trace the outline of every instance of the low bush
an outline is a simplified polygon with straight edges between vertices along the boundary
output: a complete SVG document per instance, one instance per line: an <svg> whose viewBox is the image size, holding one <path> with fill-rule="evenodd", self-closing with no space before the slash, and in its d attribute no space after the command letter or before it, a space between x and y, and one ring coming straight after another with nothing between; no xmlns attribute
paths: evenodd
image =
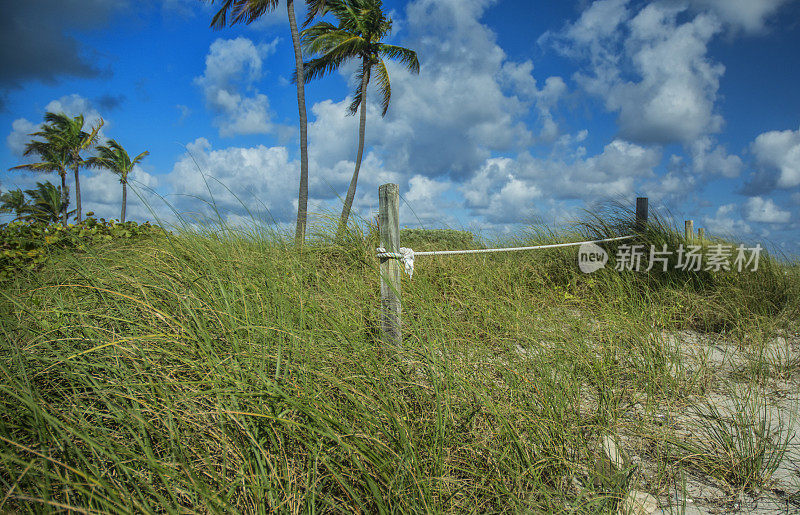
<svg viewBox="0 0 800 515"><path fill-rule="evenodd" d="M83 251L92 245L113 240L129 240L163 231L160 227L154 226L147 222L142 224L132 221L121 223L114 221L89 217L79 224L70 224L66 227L59 224L33 223L17 221L0 228L0 281L10 280L17 272L34 270L53 255L65 251Z"/></svg>

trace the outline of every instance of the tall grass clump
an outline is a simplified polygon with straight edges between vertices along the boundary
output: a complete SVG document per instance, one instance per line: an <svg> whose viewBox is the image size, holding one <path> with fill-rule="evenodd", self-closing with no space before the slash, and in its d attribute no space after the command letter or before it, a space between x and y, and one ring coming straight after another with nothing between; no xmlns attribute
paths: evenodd
<svg viewBox="0 0 800 515"><path fill-rule="evenodd" d="M610 258L610 265L597 276L606 278L613 276L606 284L617 285L620 280L633 289L632 293L646 301L656 296L658 304L672 304L677 308L675 322L689 328L715 332L736 330L744 320L754 317L764 319L788 312L800 313L796 286L797 282L789 277L789 263L781 262L765 249L761 249L756 271L752 264L739 270L732 264L741 243L712 237L701 242L698 238L687 241L683 230L679 230L671 216L653 210L645 227L637 227L634 211L614 202L600 205L595 211L588 212L586 219L577 225L585 237L600 239L626 235L637 235L634 239L608 243L607 247ZM622 280L613 268L622 246L640 245L642 253L640 270L652 268L645 273L625 271ZM729 262L730 268L710 269L707 265L709 257L719 248L733 250ZM687 252L693 245L700 257L702 264L698 270L680 265L678 251L681 247ZM666 261L650 261L651 251L659 252L667 250ZM744 245L747 250L754 246Z"/></svg>
<svg viewBox="0 0 800 515"><path fill-rule="evenodd" d="M403 344L400 349L381 344L376 226L362 220L335 239L333 227L312 227L302 252L294 250L289 236L257 224L238 229L222 223L180 227L166 234L127 241L103 241L80 252L64 253L3 285L0 306L0 511L299 513L369 513L615 511L631 488L667 484L665 477L644 481L635 466L613 471L599 459L605 434L636 435L659 409L686 401L697 392L678 350L660 331L716 321L707 310L682 323L673 300L723 302L714 296L743 287L740 282L683 282L677 278L656 284L632 274L604 273L585 275L577 271L574 250L557 249L543 253L420 257L413 279L403 278ZM406 233L416 248L471 244L463 233ZM785 327L791 300L767 308L760 304L741 308ZM523 234L520 241L547 235Z"/></svg>
<svg viewBox="0 0 800 515"><path fill-rule="evenodd" d="M784 460L793 436L791 428L794 420L787 420L776 410L772 408L767 400L754 389L734 391L724 398L727 402L721 404L720 399L707 401L694 409L698 417L692 438L677 445L682 451L682 459L735 490L749 490L758 489L770 484L772 476Z"/></svg>

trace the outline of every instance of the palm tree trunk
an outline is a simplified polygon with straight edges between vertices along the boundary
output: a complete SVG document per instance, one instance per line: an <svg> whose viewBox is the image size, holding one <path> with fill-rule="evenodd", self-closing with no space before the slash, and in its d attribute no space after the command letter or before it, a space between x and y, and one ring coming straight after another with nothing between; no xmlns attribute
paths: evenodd
<svg viewBox="0 0 800 515"><path fill-rule="evenodd" d="M295 243L297 247L301 247L304 241L307 218L308 188L308 155L307 132L307 118L304 87L304 72L303 59L294 9L292 0L287 0L287 7L292 40L294 51L298 78L296 82L299 117L301 164L298 207Z"/></svg>
<svg viewBox="0 0 800 515"><path fill-rule="evenodd" d="M120 219L121 223L125 223L126 208L127 190L126 185L127 187L127 183L124 179L122 182L122 202L121 217Z"/></svg>
<svg viewBox="0 0 800 515"><path fill-rule="evenodd" d="M62 215L62 224L65 228L67 226L68 208L69 202L66 181L66 170L64 170L64 173L60 173L61 181L61 185L62 197L64 205Z"/></svg>
<svg viewBox="0 0 800 515"><path fill-rule="evenodd" d="M76 188L76 214L77 222L80 223L81 221L81 196L79 178L79 165L76 163L74 167L74 173Z"/></svg>
<svg viewBox="0 0 800 515"><path fill-rule="evenodd" d="M359 142L354 173L349 186L337 232L337 240L341 239L347 226L347 223L355 195L359 173L363 155L365 137L367 88L369 80L369 72L368 57L363 58L363 73L361 89L360 123L359 128Z"/></svg>

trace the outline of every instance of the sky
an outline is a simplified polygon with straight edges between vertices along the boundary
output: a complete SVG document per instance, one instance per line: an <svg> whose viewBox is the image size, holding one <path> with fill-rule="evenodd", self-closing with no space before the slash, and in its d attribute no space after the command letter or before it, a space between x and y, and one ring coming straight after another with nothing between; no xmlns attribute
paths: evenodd
<svg viewBox="0 0 800 515"><path fill-rule="evenodd" d="M381 119L378 94L368 94L366 145L354 208L365 219L377 213L377 187L389 181L401 185L401 227L470 229L484 236L516 234L537 223L560 229L579 219L584 211L610 200L633 204L636 196L648 196L651 207L717 235L765 245L791 255L800 255L800 31L800 0L383 0L394 23L387 41L417 51L422 68L417 76L391 60L387 65L393 90L388 114ZM48 111L85 116L88 125L103 117L102 140L113 137L133 155L151 152L131 175L127 217L138 221L218 216L235 225L257 218L291 230L296 216L300 167L295 86L290 82L295 63L284 4L255 23L213 30L208 26L217 6L195 0L0 0L5 15L0 20L0 172L0 191L29 187L46 178L57 184L59 178L7 170L30 160L21 154ZM348 116L356 62L306 87L309 122L310 210L318 220L338 215L353 171L357 147L358 117ZM122 191L117 177L106 170L81 171L82 209L106 218L118 218ZM298 16L303 19L304 2L297 1Z"/></svg>

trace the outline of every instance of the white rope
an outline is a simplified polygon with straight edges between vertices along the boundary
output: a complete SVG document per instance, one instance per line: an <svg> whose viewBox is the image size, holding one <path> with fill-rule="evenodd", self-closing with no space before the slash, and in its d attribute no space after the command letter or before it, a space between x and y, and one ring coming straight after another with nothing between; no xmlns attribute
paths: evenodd
<svg viewBox="0 0 800 515"><path fill-rule="evenodd" d="M377 247L377 257L380 258L400 259L404 265L405 271L411 279L414 269L414 259L415 255L413 250L409 248L401 247L398 253L387 252L383 247Z"/></svg>
<svg viewBox="0 0 800 515"><path fill-rule="evenodd" d="M584 244L609 242L623 240L633 238L633 235L579 242L553 244L523 247L484 249L460 250L415 252L409 248L400 248L398 253L387 252L384 248L380 247L376 249L378 258L399 259L403 261L405 270L409 277L413 276L414 264L414 258L417 256L432 255L445 255L468 254L517 251L542 249L575 246L579 246Z"/></svg>

